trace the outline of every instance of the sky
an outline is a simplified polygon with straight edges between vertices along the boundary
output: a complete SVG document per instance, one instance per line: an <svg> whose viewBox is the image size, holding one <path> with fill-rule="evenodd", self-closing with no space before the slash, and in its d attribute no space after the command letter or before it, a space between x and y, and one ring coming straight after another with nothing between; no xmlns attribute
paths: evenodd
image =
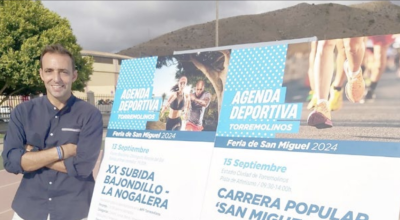
<svg viewBox="0 0 400 220"><path fill-rule="evenodd" d="M176 73L177 69L177 62L176 65L164 66L163 65L160 69L156 69L154 76L153 94L157 97L161 97L163 93L166 93L168 98L169 97L171 88L178 82L175 78Z"/></svg>
<svg viewBox="0 0 400 220"><path fill-rule="evenodd" d="M61 16L69 20L74 33L83 49L90 50L115 53L131 47L175 30L192 25L204 23L212 21L216 18L216 1L103 1L73 1L43 0L42 2L45 7L57 13ZM304 2L318 4L331 2L346 5L369 1L276 1L243 1L218 1L218 8L219 18L224 18L242 15L253 14L257 14L280 9L296 5Z"/></svg>
<svg viewBox="0 0 400 220"><path fill-rule="evenodd" d="M166 94L167 99L163 101L166 102L169 96L172 94L171 89L174 85L176 85L178 80L174 78L178 69L177 67L178 63L174 58L174 62L173 62L168 66L163 66L160 68L155 70L154 77L153 89L152 93L153 93L155 97L161 97L163 93L167 93ZM196 86L195 83L197 82L191 82L189 81L184 89L185 93L189 94L187 93L193 92L192 89Z"/></svg>

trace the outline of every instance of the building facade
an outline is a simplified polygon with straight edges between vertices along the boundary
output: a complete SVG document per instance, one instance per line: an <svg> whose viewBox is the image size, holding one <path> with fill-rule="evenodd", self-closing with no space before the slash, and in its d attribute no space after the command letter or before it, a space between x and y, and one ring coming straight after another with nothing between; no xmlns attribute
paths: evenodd
<svg viewBox="0 0 400 220"><path fill-rule="evenodd" d="M85 88L85 91L83 92L74 91L74 94L79 97L85 97L88 91L92 92L96 95L110 96L114 96L116 88L119 73L120 69L121 61L127 59L132 59L132 57L110 53L101 52L95 51L82 50L81 52L82 56L88 56L93 57L94 61L93 66L93 72Z"/></svg>

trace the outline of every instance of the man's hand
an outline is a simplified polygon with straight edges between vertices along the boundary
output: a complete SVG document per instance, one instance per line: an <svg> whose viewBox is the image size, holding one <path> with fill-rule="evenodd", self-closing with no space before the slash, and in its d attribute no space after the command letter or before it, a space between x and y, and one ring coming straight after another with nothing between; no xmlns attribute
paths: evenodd
<svg viewBox="0 0 400 220"><path fill-rule="evenodd" d="M63 154L64 158L62 159L64 159L75 156L76 155L77 145L73 144L64 144L66 145L62 145L61 147L63 150L64 156Z"/></svg>
<svg viewBox="0 0 400 220"><path fill-rule="evenodd" d="M26 152L36 152L41 150L37 147L33 146L29 144L25 145L25 148Z"/></svg>
<svg viewBox="0 0 400 220"><path fill-rule="evenodd" d="M29 152L33 150L35 148L33 146L28 144L28 145L25 146L25 150Z"/></svg>

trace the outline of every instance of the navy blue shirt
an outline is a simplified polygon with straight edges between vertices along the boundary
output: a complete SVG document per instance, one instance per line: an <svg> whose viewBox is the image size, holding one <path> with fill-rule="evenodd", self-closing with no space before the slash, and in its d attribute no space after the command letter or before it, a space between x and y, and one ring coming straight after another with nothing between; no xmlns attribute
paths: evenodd
<svg viewBox="0 0 400 220"><path fill-rule="evenodd" d="M103 128L102 115L96 107L72 95L63 109L59 110L51 104L46 96L39 97L19 105L12 111L7 132L4 139L4 147L2 155L5 169L9 172L17 174L22 173L23 177L12 204L12 208L21 218L29 220L44 220L50 214L52 220L77 220L87 217L95 183L92 171L97 161L101 147ZM63 160L68 173L59 172L45 167L32 172L25 172L21 166L21 158L25 152L25 145L29 144L36 147L40 150L50 148L68 143L77 144L77 155Z"/></svg>

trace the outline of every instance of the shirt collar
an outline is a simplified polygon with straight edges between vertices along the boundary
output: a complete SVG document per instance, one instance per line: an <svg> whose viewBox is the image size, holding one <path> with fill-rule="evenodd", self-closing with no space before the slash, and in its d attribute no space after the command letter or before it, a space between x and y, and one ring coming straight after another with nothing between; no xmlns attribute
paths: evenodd
<svg viewBox="0 0 400 220"><path fill-rule="evenodd" d="M69 110L74 103L75 103L76 98L72 93L70 97L67 101L66 105L61 109L57 109L49 100L47 96L48 95L44 95L45 104L49 113L51 114L52 113L54 114L59 112L61 113Z"/></svg>

